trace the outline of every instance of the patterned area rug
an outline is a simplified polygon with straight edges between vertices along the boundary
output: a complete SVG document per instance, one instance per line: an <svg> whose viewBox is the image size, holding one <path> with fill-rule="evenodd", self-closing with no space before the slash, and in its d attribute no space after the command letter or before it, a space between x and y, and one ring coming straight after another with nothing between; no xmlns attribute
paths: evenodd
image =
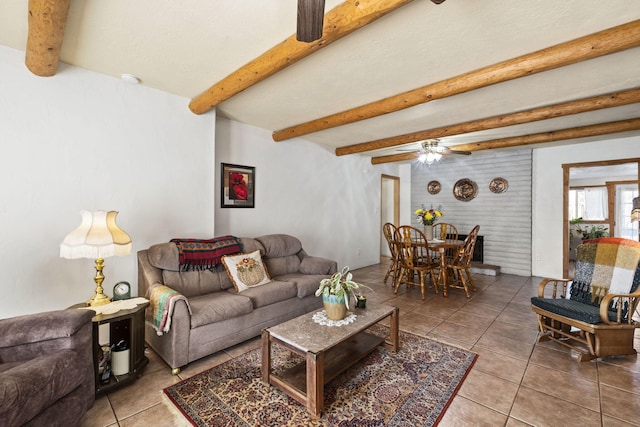
<svg viewBox="0 0 640 427"><path fill-rule="evenodd" d="M396 355L380 346L361 361L325 385L324 410L320 419L313 421L304 407L279 390L261 382L260 349L254 350L165 389L164 393L195 426L345 426L363 427L376 426L431 426L436 425L478 356L471 352L401 331L400 336L401 349ZM275 372L298 364L302 359L276 345L272 345L272 362ZM385 326L375 326L368 331L384 336L388 330Z"/></svg>

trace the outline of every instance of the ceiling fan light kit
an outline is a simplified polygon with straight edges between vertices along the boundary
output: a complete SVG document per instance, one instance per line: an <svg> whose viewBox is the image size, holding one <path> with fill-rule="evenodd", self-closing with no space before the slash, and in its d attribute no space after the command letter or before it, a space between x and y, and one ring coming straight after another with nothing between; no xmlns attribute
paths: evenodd
<svg viewBox="0 0 640 427"><path fill-rule="evenodd" d="M430 151L425 153L425 152L421 153L418 157L418 161L422 163L426 163L427 165L431 165L431 164L440 160L442 156L442 154L435 152Z"/></svg>
<svg viewBox="0 0 640 427"><path fill-rule="evenodd" d="M457 150L452 150L447 147L439 146L440 140L435 138L422 141L420 150L417 158L419 162L425 164L430 165L438 161L442 158L443 154L460 154L467 155L471 154L470 152Z"/></svg>

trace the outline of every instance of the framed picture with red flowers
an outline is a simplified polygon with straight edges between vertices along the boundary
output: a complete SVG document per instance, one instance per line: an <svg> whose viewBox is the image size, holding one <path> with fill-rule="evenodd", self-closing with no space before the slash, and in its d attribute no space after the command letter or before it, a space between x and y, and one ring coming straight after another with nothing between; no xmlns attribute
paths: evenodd
<svg viewBox="0 0 640 427"><path fill-rule="evenodd" d="M255 197L255 168L253 167L231 164L221 163L222 178L221 181L222 185L221 192L221 207L226 208L253 208Z"/></svg>

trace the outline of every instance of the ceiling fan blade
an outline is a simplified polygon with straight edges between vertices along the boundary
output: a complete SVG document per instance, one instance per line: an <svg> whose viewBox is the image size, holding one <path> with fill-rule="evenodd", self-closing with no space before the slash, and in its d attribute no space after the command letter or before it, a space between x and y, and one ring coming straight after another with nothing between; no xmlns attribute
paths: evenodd
<svg viewBox="0 0 640 427"><path fill-rule="evenodd" d="M447 147L441 147L442 149L442 154L452 154L467 155L471 155L472 153L468 151L454 150Z"/></svg>
<svg viewBox="0 0 640 427"><path fill-rule="evenodd" d="M324 16L325 0L298 0L297 21L297 27L296 40L303 42L311 42L319 39L322 37Z"/></svg>

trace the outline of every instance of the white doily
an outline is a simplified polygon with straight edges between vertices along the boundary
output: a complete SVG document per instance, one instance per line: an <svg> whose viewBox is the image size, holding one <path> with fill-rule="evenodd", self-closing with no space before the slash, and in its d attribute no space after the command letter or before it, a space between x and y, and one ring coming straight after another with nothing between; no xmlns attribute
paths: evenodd
<svg viewBox="0 0 640 427"><path fill-rule="evenodd" d="M112 314L125 309L131 309L136 307L138 305L149 301L145 298L139 297L135 297L130 299L124 300L114 301L110 303L100 306L86 307L78 307L82 309L93 310L98 314Z"/></svg>
<svg viewBox="0 0 640 427"><path fill-rule="evenodd" d="M327 317L325 309L314 314L312 318L315 323L332 327L335 326L341 326L349 324L354 322L357 316L353 313L347 316L341 320L332 320Z"/></svg>

